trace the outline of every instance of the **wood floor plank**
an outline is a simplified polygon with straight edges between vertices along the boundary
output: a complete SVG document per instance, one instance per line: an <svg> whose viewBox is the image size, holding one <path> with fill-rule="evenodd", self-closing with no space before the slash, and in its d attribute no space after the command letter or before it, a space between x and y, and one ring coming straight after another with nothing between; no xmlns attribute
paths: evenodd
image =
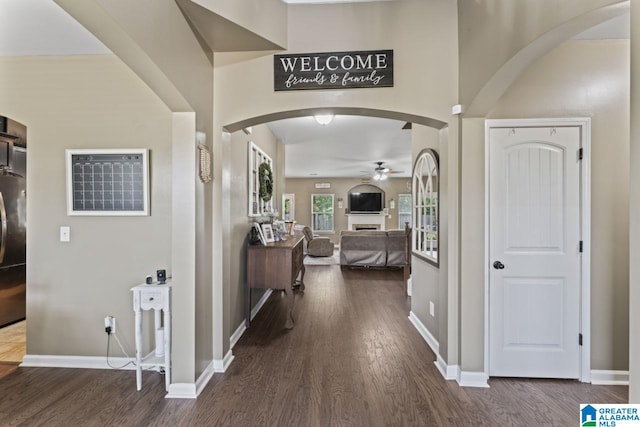
<svg viewBox="0 0 640 427"><path fill-rule="evenodd" d="M0 426L167 426L472 426L530 426L533 419L537 425L576 425L580 403L626 403L628 390L626 386L593 386L575 381L547 380L491 379L489 389L461 388L454 382L444 380L434 364L435 356L408 319L410 300L405 294L401 271L383 270L343 270L338 266L306 266L306 290L296 293L294 312L295 328L285 330L286 302L281 292L274 292L234 348L234 361L225 373L215 375L197 400L165 399L164 377L156 372L144 372L143 391L135 391L135 374L131 371L120 371L11 367L12 371L0 372Z"/></svg>

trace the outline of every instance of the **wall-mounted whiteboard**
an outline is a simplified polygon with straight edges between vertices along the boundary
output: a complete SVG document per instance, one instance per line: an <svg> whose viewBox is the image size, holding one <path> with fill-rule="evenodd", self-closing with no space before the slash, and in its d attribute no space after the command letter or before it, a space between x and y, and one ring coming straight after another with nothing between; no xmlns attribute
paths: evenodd
<svg viewBox="0 0 640 427"><path fill-rule="evenodd" d="M66 154L67 192L67 215L106 216L145 216L149 214L148 149L67 149Z"/></svg>

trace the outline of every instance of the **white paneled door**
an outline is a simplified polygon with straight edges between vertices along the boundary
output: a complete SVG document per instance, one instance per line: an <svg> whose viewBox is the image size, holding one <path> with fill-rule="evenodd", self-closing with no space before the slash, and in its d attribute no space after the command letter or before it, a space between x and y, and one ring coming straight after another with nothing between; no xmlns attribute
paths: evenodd
<svg viewBox="0 0 640 427"><path fill-rule="evenodd" d="M578 152L580 145L580 126L557 127L491 128L489 132L489 322L489 375L515 377L580 378L580 277L581 265L580 242L580 162Z"/></svg>

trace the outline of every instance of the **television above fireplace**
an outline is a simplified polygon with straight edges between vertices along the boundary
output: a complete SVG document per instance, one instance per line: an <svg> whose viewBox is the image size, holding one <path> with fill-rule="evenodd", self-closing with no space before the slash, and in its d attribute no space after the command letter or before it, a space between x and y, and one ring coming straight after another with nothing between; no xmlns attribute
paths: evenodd
<svg viewBox="0 0 640 427"><path fill-rule="evenodd" d="M364 192L358 193L354 192L349 194L349 207L350 213L378 213L383 211L384 207L384 202L383 193L378 193Z"/></svg>

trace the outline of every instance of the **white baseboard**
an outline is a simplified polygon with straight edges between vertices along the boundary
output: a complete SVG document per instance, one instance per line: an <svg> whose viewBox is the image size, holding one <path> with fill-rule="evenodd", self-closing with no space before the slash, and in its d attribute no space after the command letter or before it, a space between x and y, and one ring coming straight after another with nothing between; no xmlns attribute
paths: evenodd
<svg viewBox="0 0 640 427"><path fill-rule="evenodd" d="M484 372L477 372L461 371L459 365L447 365L445 361L439 353L439 343L412 310L408 318L436 355L436 360L434 363L445 380L456 380L459 385L465 387L479 387L488 388L488 379Z"/></svg>
<svg viewBox="0 0 640 427"><path fill-rule="evenodd" d="M237 328L231 336L230 339L230 349L233 349L236 344L246 330L247 329L245 323L244 319L242 322Z"/></svg>
<svg viewBox="0 0 640 427"><path fill-rule="evenodd" d="M460 374L459 367L458 365L447 365L443 358L438 354L435 362L434 363L442 375L446 380L457 380Z"/></svg>
<svg viewBox="0 0 640 427"><path fill-rule="evenodd" d="M267 289L261 298L254 307L251 311L251 320L253 320L256 315L262 308L268 299L271 295L273 291L272 289ZM244 319L231 336L230 339L230 348L233 349L236 344L246 330L245 320Z"/></svg>
<svg viewBox="0 0 640 427"><path fill-rule="evenodd" d="M409 315L409 319L410 321L418 331L423 338L427 343L436 356L439 357L439 343L428 330L425 326L412 310Z"/></svg>
<svg viewBox="0 0 640 427"><path fill-rule="evenodd" d="M591 370L591 384L598 385L629 385L629 371L603 370Z"/></svg>
<svg viewBox="0 0 640 427"><path fill-rule="evenodd" d="M255 319L254 318L257 314L262 308L268 299L271 295L273 291L272 289L267 289L266 291L258 302L251 311L251 320Z"/></svg>
<svg viewBox="0 0 640 427"><path fill-rule="evenodd" d="M216 359L212 360L213 368L214 372L219 373L224 373L234 359L234 356L232 350L230 349L225 355L223 359L222 360Z"/></svg>
<svg viewBox="0 0 640 427"><path fill-rule="evenodd" d="M465 371L460 371L459 376L457 379L458 384L462 387L468 387L489 388L487 375L483 372Z"/></svg>
<svg viewBox="0 0 640 427"><path fill-rule="evenodd" d="M200 394L215 373L214 362L215 361L211 361L203 373L199 377L196 381L195 385L196 397Z"/></svg>
<svg viewBox="0 0 640 427"><path fill-rule="evenodd" d="M418 331L436 356L436 360L434 363L438 370L445 380L456 380L458 376L458 371L457 366L448 366L442 357L439 353L439 343L417 316L412 310L409 316L410 321Z"/></svg>
<svg viewBox="0 0 640 427"><path fill-rule="evenodd" d="M173 383L169 385L169 390L165 398L195 399L196 399L198 394L196 388L196 383Z"/></svg>
<svg viewBox="0 0 640 427"><path fill-rule="evenodd" d="M111 369L134 370L135 366L131 363L136 360L132 358L120 357L109 357L109 364L107 364L107 359L103 356L80 356L58 355L32 355L26 354L20 366L23 367L44 367L67 368L96 369Z"/></svg>

